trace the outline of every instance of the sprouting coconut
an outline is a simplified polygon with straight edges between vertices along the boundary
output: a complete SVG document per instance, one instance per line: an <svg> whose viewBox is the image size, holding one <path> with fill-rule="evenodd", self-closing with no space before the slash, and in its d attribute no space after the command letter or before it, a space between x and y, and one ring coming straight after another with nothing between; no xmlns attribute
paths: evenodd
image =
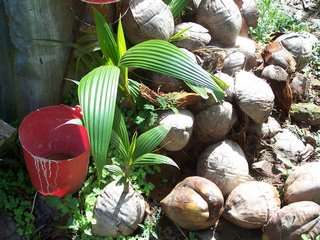
<svg viewBox="0 0 320 240"><path fill-rule="evenodd" d="M193 129L194 119L193 115L190 111L186 110L180 110L177 114L171 111L167 111L160 115L160 124L165 126L171 129L167 136L162 143L162 145L166 150L171 151L177 151L181 150L186 146L190 139L192 134Z"/></svg>
<svg viewBox="0 0 320 240"><path fill-rule="evenodd" d="M239 34L241 28L242 22L242 18L239 9L233 0L202 0L196 12L196 19L198 23L209 29L210 33L214 40L227 47L233 47L235 43L236 38Z"/></svg>
<svg viewBox="0 0 320 240"><path fill-rule="evenodd" d="M320 202L320 162L313 162L309 163L306 163L303 165L295 168L292 173L290 173L286 181L285 186L284 197L286 203L291 203L301 201L313 201L319 204Z"/></svg>
<svg viewBox="0 0 320 240"><path fill-rule="evenodd" d="M269 240L300 240L302 234L308 235L310 239L315 239L320 233L320 206L314 202L308 201L302 201L294 203L285 206L272 215L270 220L267 225L264 229L264 239Z"/></svg>
<svg viewBox="0 0 320 240"><path fill-rule="evenodd" d="M228 102L224 102L221 104L215 104L200 112L196 115L195 122L195 133L199 140L203 142L215 142L223 140L229 132L233 126L237 119L236 113L232 105Z"/></svg>
<svg viewBox="0 0 320 240"><path fill-rule="evenodd" d="M207 179L195 176L196 177L188 177L181 182L161 201L161 205L166 215L175 223L183 228L190 230L196 230L205 229L216 224L223 210L224 198L219 188L213 183Z"/></svg>
<svg viewBox="0 0 320 240"><path fill-rule="evenodd" d="M245 157L244 153L241 148L238 144L230 140L226 140L210 146L200 155L200 157L198 160L197 170L197 174L200 176L208 179L215 183L221 190L224 196L228 195L231 191L241 183L251 180L249 173L248 163Z"/></svg>
<svg viewBox="0 0 320 240"><path fill-rule="evenodd" d="M213 74L222 80L230 86L225 90L225 100L231 102L233 102L233 99L235 95L235 79L229 75L225 73L221 72L216 72L218 73Z"/></svg>
<svg viewBox="0 0 320 240"><path fill-rule="evenodd" d="M229 221L241 227L251 229L260 228L267 224L271 216L280 209L280 201L279 194L275 188L270 184L262 182L254 181L249 181L241 184L232 191L226 201L225 207L225 211L223 216Z"/></svg>
<svg viewBox="0 0 320 240"><path fill-rule="evenodd" d="M184 31L183 35L183 39L177 42L176 45L179 47L185 48L191 50L199 48L204 46L208 44L211 40L211 35L210 35L208 30L202 26L196 23L190 22L184 22L186 23L181 23L175 26L175 33L179 32Z"/></svg>
<svg viewBox="0 0 320 240"><path fill-rule="evenodd" d="M128 12L124 15L123 22L124 27L126 35L131 43L138 43L146 40L153 39L168 39L174 32L174 19L172 14L168 6L161 0L130 0L128 4Z"/></svg>
<svg viewBox="0 0 320 240"><path fill-rule="evenodd" d="M123 116L117 110L113 130L112 143L115 150L115 155L118 164L108 165L105 166L111 173L119 179L110 183L105 187L100 195L97 199L94 210L94 215L95 223L92 224L92 231L95 235L111 237L127 236L133 233L143 221L146 210L146 203L140 193L136 192L131 185L131 175L134 167L149 164L167 164L178 168L177 164L170 158L160 154L152 153L164 139L170 130L162 125L151 129L139 136L135 133L131 138L128 134Z"/></svg>
<svg viewBox="0 0 320 240"><path fill-rule="evenodd" d="M235 81L235 85L236 101L242 111L248 115L251 119L257 123L262 123L267 120L269 115L272 110L274 101L274 95L272 90L270 86L262 79L254 75L252 72L241 71L236 74Z"/></svg>

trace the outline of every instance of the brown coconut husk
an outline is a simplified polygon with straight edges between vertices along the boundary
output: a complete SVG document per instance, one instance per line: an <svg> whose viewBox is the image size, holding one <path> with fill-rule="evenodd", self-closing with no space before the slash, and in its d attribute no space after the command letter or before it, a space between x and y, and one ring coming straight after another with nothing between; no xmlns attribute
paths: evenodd
<svg viewBox="0 0 320 240"><path fill-rule="evenodd" d="M161 205L166 215L175 223L183 228L190 230L196 230L205 229L216 224L223 210L224 199L220 190L213 182L201 177L195 176L193 177L188 177L181 182L161 201Z"/></svg>

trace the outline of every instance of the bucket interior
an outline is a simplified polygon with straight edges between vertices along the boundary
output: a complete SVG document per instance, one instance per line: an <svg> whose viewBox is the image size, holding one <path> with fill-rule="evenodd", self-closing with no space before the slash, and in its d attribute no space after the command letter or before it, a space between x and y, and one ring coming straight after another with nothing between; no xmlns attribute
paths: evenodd
<svg viewBox="0 0 320 240"><path fill-rule="evenodd" d="M81 116L78 110L64 105L48 107L39 109L31 113L25 118L20 126L19 131L20 142L21 142L23 149L35 156L55 160L71 159L89 150L89 142L86 129L83 126L72 123L74 119L80 119Z"/></svg>

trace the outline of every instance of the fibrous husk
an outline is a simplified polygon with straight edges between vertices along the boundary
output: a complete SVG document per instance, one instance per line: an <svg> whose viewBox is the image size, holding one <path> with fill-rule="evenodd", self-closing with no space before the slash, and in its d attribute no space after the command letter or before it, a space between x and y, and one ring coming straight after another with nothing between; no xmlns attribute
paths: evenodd
<svg viewBox="0 0 320 240"><path fill-rule="evenodd" d="M190 111L186 110L181 110L177 113L169 111L163 113L159 116L160 120L160 124L166 127L170 128L170 130L166 137L161 144L166 150L171 151L179 151L183 149L188 143L191 137L193 129L194 119L193 115Z"/></svg>
<svg viewBox="0 0 320 240"><path fill-rule="evenodd" d="M264 230L265 231L264 236L266 240L300 240L303 233L309 235L310 239L315 239L320 233L320 206L314 202L308 201L302 201L287 205L273 215Z"/></svg>
<svg viewBox="0 0 320 240"><path fill-rule="evenodd" d="M151 78L150 86L154 91L159 92L169 93L170 92L178 92L186 89L187 88L186 84L182 81L175 78L160 74L156 73L152 73Z"/></svg>
<svg viewBox="0 0 320 240"><path fill-rule="evenodd" d="M126 35L130 41L135 44L146 40L153 39L168 39L174 32L174 19L172 14L168 6L161 0L131 0L128 4L128 12L124 15L123 19L123 23Z"/></svg>
<svg viewBox="0 0 320 240"><path fill-rule="evenodd" d="M186 23L181 23L175 26L175 33L182 32L180 31L187 30L183 33L184 39L178 42L175 44L179 47L185 48L191 50L197 49L198 48L203 47L208 44L211 40L211 35L210 35L208 30L202 26L196 23L190 22L184 22Z"/></svg>
<svg viewBox="0 0 320 240"><path fill-rule="evenodd" d="M233 189L241 183L245 182L251 179L249 175L249 170L248 163L245 157L244 153L241 148L238 144L230 140L226 140L210 146L203 152L198 160L197 171L198 175L208 179L215 183L221 190L224 196L228 195Z"/></svg>
<svg viewBox="0 0 320 240"><path fill-rule="evenodd" d="M289 75L288 74L282 67L273 65L267 65L263 70L261 76L266 79L281 82L287 82L289 79Z"/></svg>
<svg viewBox="0 0 320 240"><path fill-rule="evenodd" d="M274 41L267 45L264 50L262 54L265 64L268 65L272 64L281 67L289 73L294 73L296 70L296 62L292 54L284 48L281 44L282 43L276 42Z"/></svg>
<svg viewBox="0 0 320 240"><path fill-rule="evenodd" d="M240 9L240 11L245 20L248 27L253 27L254 29L257 25L259 14L258 12L256 0L240 0L242 1L242 5Z"/></svg>
<svg viewBox="0 0 320 240"><path fill-rule="evenodd" d="M311 78L308 77L301 73L296 73L291 82L290 85L292 91L293 97L295 101L307 100L309 96L310 92L311 82Z"/></svg>
<svg viewBox="0 0 320 240"><path fill-rule="evenodd" d="M263 79L259 78L252 73L244 71L241 71L236 74L235 81L235 86L236 100L241 110L248 115L251 119L257 123L262 123L267 120L269 115L272 110L274 99L274 95L271 88Z"/></svg>
<svg viewBox="0 0 320 240"><path fill-rule="evenodd" d="M239 226L244 228L253 229L260 228L267 224L271 217L276 211L280 209L281 202L277 190L270 184L262 182L254 181L249 181L241 184L232 191L226 201L224 214L224 218L233 223Z"/></svg>
<svg viewBox="0 0 320 240"><path fill-rule="evenodd" d="M233 47L235 43L236 38L239 34L242 23L242 19L239 8L237 6L232 0L202 0L196 12L196 19L198 23L209 29L210 33L214 40L227 47Z"/></svg>
<svg viewBox="0 0 320 240"><path fill-rule="evenodd" d="M308 62L308 61L312 55L312 52L313 48L318 41L318 39L313 34L306 32L294 32L290 33L284 34L277 38L275 41L281 43L283 47L291 53L295 59L297 63L297 69L299 70L303 68Z"/></svg>
<svg viewBox="0 0 320 240"><path fill-rule="evenodd" d="M225 90L225 100L231 102L232 102L235 95L235 79L229 75L225 73L221 72L218 72L213 75L219 78L229 85L230 86L226 89Z"/></svg>
<svg viewBox="0 0 320 240"><path fill-rule="evenodd" d="M229 132L236 121L237 117L236 113L232 105L228 102L224 102L221 104L217 104L213 105L197 114L195 120L195 132L199 140L203 142L215 142L223 140Z"/></svg>
<svg viewBox="0 0 320 240"><path fill-rule="evenodd" d="M233 76L238 72L244 69L245 68L246 60L246 55L238 49L232 48L234 49L228 49L226 52L226 57L225 57L222 71L225 73L230 74L228 75Z"/></svg>
<svg viewBox="0 0 320 240"><path fill-rule="evenodd" d="M305 160L304 156L309 156L309 154L305 151L309 151L308 150L303 142L293 133L289 130L287 129L282 129L281 132L277 133L273 138L273 150L279 160L298 162L298 161Z"/></svg>
<svg viewBox="0 0 320 240"><path fill-rule="evenodd" d="M143 220L145 213L146 208L146 204L142 196L138 193L130 186L127 189L124 184L113 181L106 186L103 190L101 194L97 199L96 204L94 210L94 216L96 223L92 225L92 230L95 235L103 236L116 237L122 235L124 236L132 234L138 227L138 226Z"/></svg>
<svg viewBox="0 0 320 240"><path fill-rule="evenodd" d="M215 46L207 46L193 51L193 53L197 55L198 56L200 60L200 64L203 68L209 72L220 71L222 70L224 66L224 62L227 55L227 53L226 49Z"/></svg>
<svg viewBox="0 0 320 240"><path fill-rule="evenodd" d="M320 202L320 162L312 162L310 163L306 163L303 165L295 168L289 175L286 181L285 186L284 198L286 203L291 203L301 201L313 201L319 204Z"/></svg>
<svg viewBox="0 0 320 240"><path fill-rule="evenodd" d="M257 124L253 126L252 127L253 132L262 138L269 138L273 137L282 130L281 126L280 125L276 119L270 116L269 115L267 122L261 124Z"/></svg>
<svg viewBox="0 0 320 240"><path fill-rule="evenodd" d="M213 183L207 179L195 176L196 177L188 177L181 182L161 201L161 205L166 215L174 222L181 227L190 230L196 230L205 229L216 224L223 210L224 198L219 188Z"/></svg>
<svg viewBox="0 0 320 240"><path fill-rule="evenodd" d="M253 68L257 65L256 50L256 43L252 40L246 37L238 36L236 40L236 44L235 47L237 47L241 53L242 52L246 57L245 69L249 70Z"/></svg>

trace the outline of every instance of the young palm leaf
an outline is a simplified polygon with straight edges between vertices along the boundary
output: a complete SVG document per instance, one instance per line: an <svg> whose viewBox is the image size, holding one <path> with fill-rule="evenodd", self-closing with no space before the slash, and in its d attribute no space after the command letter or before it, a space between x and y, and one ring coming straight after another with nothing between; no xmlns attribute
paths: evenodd
<svg viewBox="0 0 320 240"><path fill-rule="evenodd" d="M118 23L117 36L117 41L119 56L122 57L125 53L127 51L125 38L123 29L122 24L121 17L120 15ZM130 95L128 88L129 90L128 69L127 67L120 67L121 72L122 88L126 90L128 95L129 93Z"/></svg>
<svg viewBox="0 0 320 240"><path fill-rule="evenodd" d="M120 58L117 44L112 31L110 27L101 13L95 9L94 10L94 15L96 27L96 30L99 43L102 52L106 58L110 58L112 61L113 65L118 65L119 59Z"/></svg>
<svg viewBox="0 0 320 240"><path fill-rule="evenodd" d="M127 129L124 118L122 114L120 109L117 106L116 109L114 119L114 126L113 128L115 132L120 138L124 145L126 149L128 149L130 145L129 135Z"/></svg>
<svg viewBox="0 0 320 240"><path fill-rule="evenodd" d="M214 80L210 74L203 69L197 64L193 62L178 48L172 44L162 40L149 40L134 46L127 51L120 61L120 66L133 67L138 67L144 69L149 70L180 79L200 87L204 87L212 90L214 94L213 97L217 100L222 100L224 96L224 92Z"/></svg>
<svg viewBox="0 0 320 240"><path fill-rule="evenodd" d="M137 139L137 143L136 147L135 156L136 158L139 157L144 154L149 153L155 150L165 138L168 133L171 130L167 128L161 125L160 125L140 135Z"/></svg>
<svg viewBox="0 0 320 240"><path fill-rule="evenodd" d="M81 79L78 89L78 94L79 100L84 117L84 123L89 135L92 155L95 161L98 177L101 177L103 168L106 163L106 158L112 131L114 115L116 103L118 83L120 72L119 68L114 66L101 66L91 71Z"/></svg>
<svg viewBox="0 0 320 240"><path fill-rule="evenodd" d="M184 10L188 3L188 0L171 0L169 4L169 7L171 11L173 16L176 17L178 17L182 12Z"/></svg>
<svg viewBox="0 0 320 240"><path fill-rule="evenodd" d="M151 153L147 153L135 159L133 165L148 165L146 164L153 165L157 165L164 164L173 166L179 169L178 165L170 158L166 156L158 154Z"/></svg>

